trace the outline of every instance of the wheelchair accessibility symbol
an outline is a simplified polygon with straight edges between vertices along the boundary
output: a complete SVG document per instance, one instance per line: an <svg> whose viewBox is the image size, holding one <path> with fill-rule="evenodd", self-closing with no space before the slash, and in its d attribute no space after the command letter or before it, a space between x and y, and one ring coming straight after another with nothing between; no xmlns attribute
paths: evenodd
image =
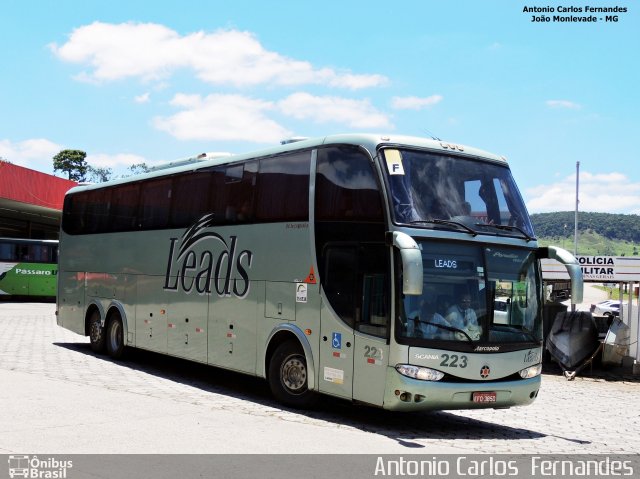
<svg viewBox="0 0 640 479"><path fill-rule="evenodd" d="M341 333L332 332L332 347L335 349L341 349Z"/></svg>

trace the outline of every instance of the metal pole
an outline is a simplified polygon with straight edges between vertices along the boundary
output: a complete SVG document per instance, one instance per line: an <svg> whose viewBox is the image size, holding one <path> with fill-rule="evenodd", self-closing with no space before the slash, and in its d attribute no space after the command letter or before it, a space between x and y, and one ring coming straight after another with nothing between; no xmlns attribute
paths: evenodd
<svg viewBox="0 0 640 479"><path fill-rule="evenodd" d="M619 313L619 319L629 326L628 322L625 321L624 306L624 300L623 295L624 283L620 281L619 286L619 300L620 304Z"/></svg>
<svg viewBox="0 0 640 479"><path fill-rule="evenodd" d="M639 293L637 303L637 325L636 334L637 338L636 345L636 360L633 369L634 374L640 374L640 282L639 284Z"/></svg>
<svg viewBox="0 0 640 479"><path fill-rule="evenodd" d="M576 190L575 213L574 237L574 256L577 256L578 252L578 220L579 198L579 171L580 163L578 160L576 163Z"/></svg>
<svg viewBox="0 0 640 479"><path fill-rule="evenodd" d="M575 210L574 233L574 256L578 257L577 256L578 252L578 217L579 195L579 167L580 163L578 160L576 163L576 195ZM576 306L572 297L571 304L571 311L574 312L576 311Z"/></svg>
<svg viewBox="0 0 640 479"><path fill-rule="evenodd" d="M633 283L627 283L628 291L628 322L629 327L631 328L632 324L633 298Z"/></svg>

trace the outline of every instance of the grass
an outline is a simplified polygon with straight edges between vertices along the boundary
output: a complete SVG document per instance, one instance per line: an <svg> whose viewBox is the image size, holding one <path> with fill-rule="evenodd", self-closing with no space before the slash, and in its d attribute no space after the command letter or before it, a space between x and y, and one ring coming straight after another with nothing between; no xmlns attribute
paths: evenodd
<svg viewBox="0 0 640 479"><path fill-rule="evenodd" d="M608 293L609 299L615 300L619 300L619 286L617 283L612 287L606 286L594 285L595 288ZM628 302L629 298L629 294L625 292L623 295L623 302Z"/></svg>
<svg viewBox="0 0 640 479"><path fill-rule="evenodd" d="M593 255L610 256L640 256L640 244L636 243L618 240L612 240L592 231L580 232L578 238L578 255L585 256ZM572 252L574 251L574 239L572 235L569 237L539 237L538 241L541 246L547 246L552 245L559 246Z"/></svg>

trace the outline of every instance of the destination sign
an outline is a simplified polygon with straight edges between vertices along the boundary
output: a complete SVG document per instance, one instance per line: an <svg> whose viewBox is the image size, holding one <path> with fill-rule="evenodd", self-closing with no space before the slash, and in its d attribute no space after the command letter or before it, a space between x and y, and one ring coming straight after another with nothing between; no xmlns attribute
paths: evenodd
<svg viewBox="0 0 640 479"><path fill-rule="evenodd" d="M453 256L441 255L443 256L425 255L424 264L425 269L430 270L439 270L443 272L446 270L450 272L455 272L466 273L475 271L475 262L467 257Z"/></svg>

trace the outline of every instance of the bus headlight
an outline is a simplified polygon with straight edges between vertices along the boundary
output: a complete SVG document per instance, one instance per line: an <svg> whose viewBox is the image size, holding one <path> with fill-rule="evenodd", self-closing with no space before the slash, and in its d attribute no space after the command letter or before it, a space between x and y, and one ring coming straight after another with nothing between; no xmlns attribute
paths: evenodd
<svg viewBox="0 0 640 479"><path fill-rule="evenodd" d="M541 374L542 368L542 364L539 364L532 366L519 371L520 376L524 379L532 378L537 376Z"/></svg>
<svg viewBox="0 0 640 479"><path fill-rule="evenodd" d="M403 375L415 379L429 381L438 381L444 377L444 373L439 371L424 367L420 367L412 365L403 364L399 364L395 366L395 367L398 372Z"/></svg>

